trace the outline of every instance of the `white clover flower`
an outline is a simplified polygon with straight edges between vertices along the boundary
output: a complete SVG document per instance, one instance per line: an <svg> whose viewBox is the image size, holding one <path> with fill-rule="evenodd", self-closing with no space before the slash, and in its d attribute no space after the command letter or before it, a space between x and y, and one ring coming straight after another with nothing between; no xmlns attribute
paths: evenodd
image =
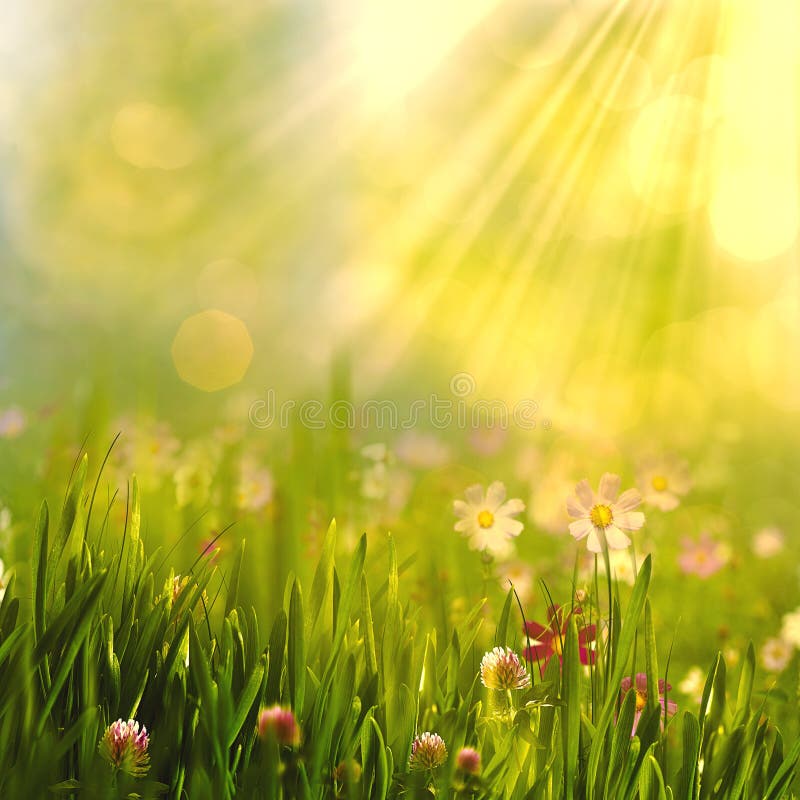
<svg viewBox="0 0 800 800"><path fill-rule="evenodd" d="M481 682L487 688L501 691L523 689L531 685L531 680L529 674L517 655L510 648L496 647L484 655L480 667Z"/></svg>
<svg viewBox="0 0 800 800"><path fill-rule="evenodd" d="M523 523L513 518L525 509L524 503L519 499L511 499L505 502L506 490L503 483L495 480L484 493L482 486L476 484L468 488L465 493L466 501L454 500L454 512L459 519L453 528L469 539L470 548L481 551L487 551L496 558L508 557L513 551L513 539L523 531Z"/></svg>
<svg viewBox="0 0 800 800"><path fill-rule="evenodd" d="M447 751L445 743L441 736L435 733L426 732L416 737L412 743L409 765L412 770L427 770L434 769L444 764L447 759Z"/></svg>
<svg viewBox="0 0 800 800"><path fill-rule="evenodd" d="M619 476L606 472L601 479L598 493L593 492L587 479L580 481L575 488L575 495L567 499L567 512L576 520L569 524L569 531L577 541L587 537L587 546L589 551L596 553L602 552L602 540L604 537L610 550L620 550L628 547L631 541L624 531L637 531L643 526L645 519L643 512L633 511L641 502L641 496L638 490L631 489L619 494L621 480Z"/></svg>

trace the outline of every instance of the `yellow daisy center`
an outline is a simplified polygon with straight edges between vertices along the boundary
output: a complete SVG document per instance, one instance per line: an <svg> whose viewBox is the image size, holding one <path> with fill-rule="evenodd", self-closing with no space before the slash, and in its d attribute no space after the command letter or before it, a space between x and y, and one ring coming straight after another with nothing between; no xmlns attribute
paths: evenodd
<svg viewBox="0 0 800 800"><path fill-rule="evenodd" d="M645 708L647 701L647 697L646 693L636 690L636 703L635 705L636 711L641 711Z"/></svg>
<svg viewBox="0 0 800 800"><path fill-rule="evenodd" d="M611 524L613 520L613 514L611 509L608 505L602 504L598 504L593 506L590 512L590 519L593 525L598 528L604 528Z"/></svg>
<svg viewBox="0 0 800 800"><path fill-rule="evenodd" d="M661 492L667 490L668 482L666 477L662 475L654 475L651 481L653 489L656 491Z"/></svg>
<svg viewBox="0 0 800 800"><path fill-rule="evenodd" d="M491 511L485 510L481 510L477 516L477 520L480 527L485 529L489 528L493 525L494 521L494 516Z"/></svg>

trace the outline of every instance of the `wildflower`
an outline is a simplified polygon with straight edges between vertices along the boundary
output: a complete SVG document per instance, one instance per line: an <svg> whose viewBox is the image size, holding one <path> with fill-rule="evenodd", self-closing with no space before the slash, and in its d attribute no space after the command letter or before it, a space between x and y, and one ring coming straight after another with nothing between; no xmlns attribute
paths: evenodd
<svg viewBox="0 0 800 800"><path fill-rule="evenodd" d="M334 769L332 775L334 781L341 784L350 785L357 783L361 779L362 771L361 764L354 759L348 759L340 762Z"/></svg>
<svg viewBox="0 0 800 800"><path fill-rule="evenodd" d="M800 649L800 607L793 612L784 615L782 619L782 626L780 636L783 640L790 644L796 649Z"/></svg>
<svg viewBox="0 0 800 800"><path fill-rule="evenodd" d="M504 564L498 567L498 575L501 588L507 592L512 585L523 604L527 603L532 597L534 586L534 574L532 568L524 562L520 561L512 561Z"/></svg>
<svg viewBox="0 0 800 800"><path fill-rule="evenodd" d="M182 576L178 574L173 577L170 589L171 603L174 604L178 599L182 591L188 584L189 580L188 576Z"/></svg>
<svg viewBox="0 0 800 800"><path fill-rule="evenodd" d="M240 477L236 492L236 504L238 509L250 511L259 511L269 504L273 500L274 484L271 472L249 460L242 464Z"/></svg>
<svg viewBox="0 0 800 800"><path fill-rule="evenodd" d="M271 737L281 745L294 747L300 744L301 732L293 711L278 705L274 705L268 708L262 709L259 715L257 725L259 738L264 739Z"/></svg>
<svg viewBox="0 0 800 800"><path fill-rule="evenodd" d="M385 444L380 442L376 442L365 446L360 451L362 456L367 459L376 462L386 461L388 456L388 450Z"/></svg>
<svg viewBox="0 0 800 800"><path fill-rule="evenodd" d="M758 557L763 559L772 557L778 554L784 549L785 539L783 532L775 526L768 526L757 531L753 538L752 545L753 553Z"/></svg>
<svg viewBox="0 0 800 800"><path fill-rule="evenodd" d="M3 600L5 595L6 589L5 578L4 580L5 566L3 561L0 557L0 604Z"/></svg>
<svg viewBox="0 0 800 800"><path fill-rule="evenodd" d="M99 744L99 751L102 757L111 764L114 768L134 777L143 777L148 772L150 759L148 751L149 738L146 728L133 719L126 721L119 719L107 728Z"/></svg>
<svg viewBox="0 0 800 800"><path fill-rule="evenodd" d="M19 407L13 406L0 413L0 438L15 438L23 433L26 427L26 415Z"/></svg>
<svg viewBox="0 0 800 800"><path fill-rule="evenodd" d="M760 655L762 663L766 670L776 673L782 672L786 667L791 659L793 652L792 644L779 637L774 637L767 640L761 648Z"/></svg>
<svg viewBox="0 0 800 800"><path fill-rule="evenodd" d="M484 655L480 667L481 681L484 686L490 689L505 691L525 688L531 685L530 676L517 655L510 648L496 647Z"/></svg>
<svg viewBox="0 0 800 800"><path fill-rule="evenodd" d="M547 609L548 624L546 625L531 621L525 621L524 629L531 641L530 646L525 649L524 653L526 660L538 662L542 675L551 657L558 656L559 662L563 662L563 652L570 615L582 616L582 611L579 607L567 612L555 604ZM583 665L594 664L595 654L591 646L596 637L596 625L578 625L579 658Z"/></svg>
<svg viewBox="0 0 800 800"><path fill-rule="evenodd" d="M479 752L473 748L469 747L463 747L458 752L456 758L456 765L459 770L469 775L475 775L479 774L481 767L481 757Z"/></svg>
<svg viewBox="0 0 800 800"><path fill-rule="evenodd" d="M416 737L412 743L409 766L413 770L432 770L444 764L448 755L444 740L436 733L426 732Z"/></svg>
<svg viewBox="0 0 800 800"><path fill-rule="evenodd" d="M702 694L705 684L706 677L702 669L698 666L692 666L678 686L679 691L690 698L695 702L699 703L702 697Z"/></svg>
<svg viewBox="0 0 800 800"><path fill-rule="evenodd" d="M121 418L114 422L112 429L123 433L112 455L112 463L116 471L119 482L124 486L130 473L136 470L140 485L144 489L156 489L160 487L164 479L175 471L177 464L177 456L182 443L175 437L169 423L148 419L135 422L127 418Z"/></svg>
<svg viewBox="0 0 800 800"><path fill-rule="evenodd" d="M638 570L641 566L644 560L643 554L637 554L635 568L634 565L632 555L625 551L618 550L609 552L609 561L612 577L618 581L632 586L634 584ZM605 574L605 565L604 558L600 566L600 570Z"/></svg>
<svg viewBox="0 0 800 800"><path fill-rule="evenodd" d="M629 675L623 678L620 685L622 700L633 688L636 696L634 721L631 736L635 734L641 715L647 705L648 700L647 677L645 673L636 673L634 684ZM668 700L665 707L665 693L673 690L671 685L660 679L658 683L659 703L668 716L673 716L679 708L675 702Z"/></svg>
<svg viewBox="0 0 800 800"><path fill-rule="evenodd" d="M475 550L486 551L492 555L500 558L509 556L513 549L513 538L519 535L523 528L523 523L512 517L525 509L524 503L518 499L505 500L506 490L502 482L494 481L484 493L482 486L476 484L468 488L465 493L466 501L458 500L454 501L454 513L460 518L453 528L469 539L469 546Z"/></svg>
<svg viewBox="0 0 800 800"><path fill-rule="evenodd" d="M447 445L434 435L428 433L412 430L403 433L397 440L394 448L398 459L410 467L418 469L430 469L441 466L448 462L450 458L450 451Z"/></svg>
<svg viewBox="0 0 800 800"><path fill-rule="evenodd" d="M385 497L388 489L388 474L385 462L377 461L372 464L362 472L361 495L367 499L376 500L380 500Z"/></svg>
<svg viewBox="0 0 800 800"><path fill-rule="evenodd" d="M176 494L176 503L179 508L183 508L192 504L203 505L208 501L212 480L212 474L209 466L201 461L190 461L179 466L175 471L173 476Z"/></svg>
<svg viewBox="0 0 800 800"><path fill-rule="evenodd" d="M681 497L687 493L692 486L687 463L671 456L643 462L638 472L637 481L644 503L655 507L663 511L671 511L679 505Z"/></svg>
<svg viewBox="0 0 800 800"><path fill-rule="evenodd" d="M575 495L567 499L567 512L576 520L569 524L569 531L577 541L587 537L587 546L590 552L598 553L603 550L603 538L610 550L626 549L632 540L623 531L637 531L643 526L645 519L643 512L633 511L641 502L641 496L637 489L630 489L619 495L621 477L606 472L601 478L598 494L593 493L587 480L580 481L575 488Z"/></svg>
<svg viewBox="0 0 800 800"><path fill-rule="evenodd" d="M211 564L216 564L223 549L221 545L218 542L217 536L212 536L214 537L204 539L199 546L200 555L208 559Z"/></svg>
<svg viewBox="0 0 800 800"><path fill-rule="evenodd" d="M712 538L709 533L705 532L700 535L699 539L695 541L687 537L682 539L682 550L678 558L678 564L684 575L694 574L703 579L707 579L724 567L728 560L728 551L726 547Z"/></svg>
<svg viewBox="0 0 800 800"><path fill-rule="evenodd" d="M480 455L487 457L494 455L501 450L507 438L508 433L506 428L499 425L485 425L487 426L477 427L472 430L469 435L469 443L473 450Z"/></svg>

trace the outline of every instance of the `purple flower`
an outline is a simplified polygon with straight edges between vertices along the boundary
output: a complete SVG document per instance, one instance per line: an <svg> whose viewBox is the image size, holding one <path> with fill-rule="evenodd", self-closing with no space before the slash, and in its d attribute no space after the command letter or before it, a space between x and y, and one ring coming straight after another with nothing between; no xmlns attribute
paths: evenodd
<svg viewBox="0 0 800 800"><path fill-rule="evenodd" d="M635 712L631 735L634 736L642 714L647 705L648 697L647 677L645 673L637 673L635 677L635 685L629 676L623 678L620 685L621 693L621 699L624 699L628 692L633 688L636 696L635 703ZM665 710L665 692L671 691L672 686L661 679L658 682L659 701L662 711L666 710L667 716L673 716L678 710L677 704L671 700L667 701Z"/></svg>
<svg viewBox="0 0 800 800"><path fill-rule="evenodd" d="M103 758L111 764L114 768L134 777L142 777L146 775L149 769L150 759L148 751L149 737L146 728L133 719L126 721L119 719L107 728L99 744L99 751Z"/></svg>
<svg viewBox="0 0 800 800"><path fill-rule="evenodd" d="M280 744L285 746L294 747L300 744L301 735L300 728L292 710L275 705L261 710L258 720L258 735L262 740L271 737Z"/></svg>

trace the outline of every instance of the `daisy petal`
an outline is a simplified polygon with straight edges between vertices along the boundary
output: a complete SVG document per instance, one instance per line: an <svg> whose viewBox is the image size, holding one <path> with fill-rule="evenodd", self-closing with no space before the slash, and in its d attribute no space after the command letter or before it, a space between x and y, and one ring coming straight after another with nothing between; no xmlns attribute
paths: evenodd
<svg viewBox="0 0 800 800"><path fill-rule="evenodd" d="M645 518L644 512L634 511L614 515L614 521L619 528L629 531L635 531L640 529L644 524Z"/></svg>
<svg viewBox="0 0 800 800"><path fill-rule="evenodd" d="M591 534L595 530L591 522L588 518L584 518L575 521L569 524L569 529L570 533L576 540L580 540Z"/></svg>
<svg viewBox="0 0 800 800"><path fill-rule="evenodd" d="M630 538L615 525L609 525L604 532L609 549L614 550L621 550L627 548L631 542Z"/></svg>
<svg viewBox="0 0 800 800"><path fill-rule="evenodd" d="M587 479L583 479L576 485L575 490L578 499L586 509L591 508L594 503L594 498L592 490Z"/></svg>
<svg viewBox="0 0 800 800"><path fill-rule="evenodd" d="M589 512L589 507L584 507L578 499L578 498L574 496L567 497L566 505L567 513L572 517L577 518L585 516Z"/></svg>
<svg viewBox="0 0 800 800"><path fill-rule="evenodd" d="M509 536L516 537L523 531L523 523L517 520L506 517L498 517L495 521L494 528Z"/></svg>
<svg viewBox="0 0 800 800"><path fill-rule="evenodd" d="M605 473L601 478L599 486L599 495L604 499L612 503L615 502L619 494L621 482L620 476L612 473Z"/></svg>
<svg viewBox="0 0 800 800"><path fill-rule="evenodd" d="M467 488L465 492L465 496L468 503L474 506L482 506L484 503L484 495L482 486L478 483Z"/></svg>
<svg viewBox="0 0 800 800"><path fill-rule="evenodd" d="M515 498L507 501L498 507L494 513L497 516L508 516L520 513L525 510L525 504L521 499Z"/></svg>
<svg viewBox="0 0 800 800"><path fill-rule="evenodd" d="M621 494L615 503L615 509L622 512L633 510L640 505L642 500L640 492L636 489L631 488Z"/></svg>
<svg viewBox="0 0 800 800"><path fill-rule="evenodd" d="M506 496L506 489L503 483L499 481L495 481L489 485L486 494L486 504L489 510L495 513L502 504Z"/></svg>
<svg viewBox="0 0 800 800"><path fill-rule="evenodd" d="M453 504L453 509L455 514L460 517L466 517L472 515L472 509L467 503L462 500L455 500Z"/></svg>
<svg viewBox="0 0 800 800"><path fill-rule="evenodd" d="M592 529L587 540L587 548L590 552L597 553L602 553L602 545L596 529L592 525Z"/></svg>

